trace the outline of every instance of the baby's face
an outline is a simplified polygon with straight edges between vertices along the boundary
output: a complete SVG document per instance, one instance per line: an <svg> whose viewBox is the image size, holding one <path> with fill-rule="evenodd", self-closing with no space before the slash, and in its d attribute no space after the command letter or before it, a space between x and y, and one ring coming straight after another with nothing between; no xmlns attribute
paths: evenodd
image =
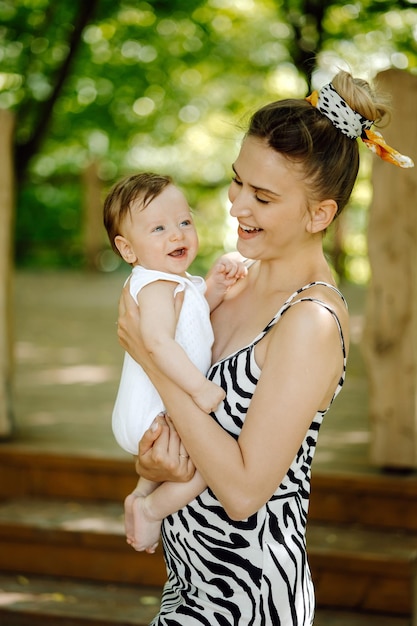
<svg viewBox="0 0 417 626"><path fill-rule="evenodd" d="M140 198L132 205L131 210L123 225L123 236L129 241L136 260L133 264L142 266L148 269L183 275L195 258L198 250L198 238L189 206L182 192L171 183L156 197L144 207Z"/></svg>

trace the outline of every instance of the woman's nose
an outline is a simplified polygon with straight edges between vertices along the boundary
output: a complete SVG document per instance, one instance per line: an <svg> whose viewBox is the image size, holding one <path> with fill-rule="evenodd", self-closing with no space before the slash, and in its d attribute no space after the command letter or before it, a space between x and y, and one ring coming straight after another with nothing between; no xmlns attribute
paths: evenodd
<svg viewBox="0 0 417 626"><path fill-rule="evenodd" d="M249 201L250 199L246 193L241 189L238 193L234 193L232 197L229 196L229 198L231 205L229 212L232 217L240 217L244 216L246 217L251 214L251 211Z"/></svg>

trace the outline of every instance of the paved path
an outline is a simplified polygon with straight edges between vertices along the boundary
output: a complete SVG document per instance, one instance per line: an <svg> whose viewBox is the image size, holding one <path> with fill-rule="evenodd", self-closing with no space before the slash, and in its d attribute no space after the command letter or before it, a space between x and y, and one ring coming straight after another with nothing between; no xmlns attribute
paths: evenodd
<svg viewBox="0 0 417 626"><path fill-rule="evenodd" d="M75 272L17 272L15 279L15 313L16 367L14 393L14 407L17 430L15 440L10 445L39 450L124 458L129 456L114 443L110 424L112 408L118 384L123 355L116 336L115 326L119 293L127 271L110 274L94 274ZM367 459L368 441L366 382L364 368L358 347L360 336L364 290L349 287L343 290L350 304L353 338L345 388L327 416L321 432L314 466L330 471L339 470L372 472Z"/></svg>

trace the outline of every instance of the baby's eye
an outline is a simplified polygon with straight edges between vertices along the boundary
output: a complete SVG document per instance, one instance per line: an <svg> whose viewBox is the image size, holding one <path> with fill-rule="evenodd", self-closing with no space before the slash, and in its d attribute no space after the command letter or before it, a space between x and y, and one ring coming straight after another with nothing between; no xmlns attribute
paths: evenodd
<svg viewBox="0 0 417 626"><path fill-rule="evenodd" d="M182 227L190 226L192 223L193 222L189 219L185 219L187 220L183 220L180 224L181 228Z"/></svg>
<svg viewBox="0 0 417 626"><path fill-rule="evenodd" d="M159 225L153 228L154 232L160 232L164 230L164 226L163 225Z"/></svg>

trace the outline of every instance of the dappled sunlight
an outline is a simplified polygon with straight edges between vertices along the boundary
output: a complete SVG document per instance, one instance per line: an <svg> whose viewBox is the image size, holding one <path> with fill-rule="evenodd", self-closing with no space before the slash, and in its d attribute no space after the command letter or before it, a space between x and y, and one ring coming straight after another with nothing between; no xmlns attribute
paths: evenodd
<svg viewBox="0 0 417 626"><path fill-rule="evenodd" d="M44 362L49 359L56 360L57 352L56 347L40 346L39 343L34 343L27 341L18 341L15 345L15 355L18 360L23 363L29 363ZM60 348L59 353L59 359L66 363L79 363L85 354L85 350L79 347L69 346Z"/></svg>
<svg viewBox="0 0 417 626"><path fill-rule="evenodd" d="M25 341L18 341L15 345L15 354L17 359L22 362L26 361L28 362L35 361L43 357L47 352L47 348L39 346L33 343Z"/></svg>
<svg viewBox="0 0 417 626"><path fill-rule="evenodd" d="M356 344L359 344L362 338L363 329L364 325L364 315L354 315L350 314L350 321L351 341Z"/></svg>
<svg viewBox="0 0 417 626"><path fill-rule="evenodd" d="M0 590L0 606L6 606L27 603L34 603L38 604L47 603L70 603L72 604L77 602L76 598L58 593L43 593L39 594L20 592L5 592Z"/></svg>
<svg viewBox="0 0 417 626"><path fill-rule="evenodd" d="M31 413L31 422L36 426L47 426L52 425L58 423L56 415L49 412L41 411L39 412Z"/></svg>
<svg viewBox="0 0 417 626"><path fill-rule="evenodd" d="M123 518L120 515L120 520L111 520L98 516L96 517L88 517L79 519L67 520L60 525L60 528L69 531L86 531L100 533L109 533L124 534Z"/></svg>
<svg viewBox="0 0 417 626"><path fill-rule="evenodd" d="M104 383L115 380L115 368L108 366L89 365L85 364L65 367L58 367L41 371L34 375L34 382L43 385L59 384L63 385L80 384L88 385Z"/></svg>
<svg viewBox="0 0 417 626"><path fill-rule="evenodd" d="M313 473L318 470L325 471L327 470L333 472L338 468L353 470L366 467L366 472L370 471L368 460L368 448L370 441L370 437L369 432L356 430L349 432L321 432L313 464Z"/></svg>
<svg viewBox="0 0 417 626"><path fill-rule="evenodd" d="M320 435L313 466L322 470L327 468L333 470L338 466L349 467L351 471L358 464L367 464L367 452L370 441L370 432L363 430L342 431L342 430L329 431L324 428Z"/></svg>
<svg viewBox="0 0 417 626"><path fill-rule="evenodd" d="M338 431L333 433L322 432L320 436L320 443L326 445L330 445L333 447L344 447L347 445L351 445L364 444L368 443L370 439L370 435L368 431L350 431L342 432Z"/></svg>
<svg viewBox="0 0 417 626"><path fill-rule="evenodd" d="M83 582L47 577L40 579L21 575L17 576L3 576L0 582L0 608L8 613L10 622L15 623L16 617L23 617L24 623L80 623L80 619L84 623L84 615L88 622L96 624L119 623L121 609L123 613L123 623L149 623L160 603L160 594L158 590L142 590L122 585L108 584L99 586L93 583Z"/></svg>

